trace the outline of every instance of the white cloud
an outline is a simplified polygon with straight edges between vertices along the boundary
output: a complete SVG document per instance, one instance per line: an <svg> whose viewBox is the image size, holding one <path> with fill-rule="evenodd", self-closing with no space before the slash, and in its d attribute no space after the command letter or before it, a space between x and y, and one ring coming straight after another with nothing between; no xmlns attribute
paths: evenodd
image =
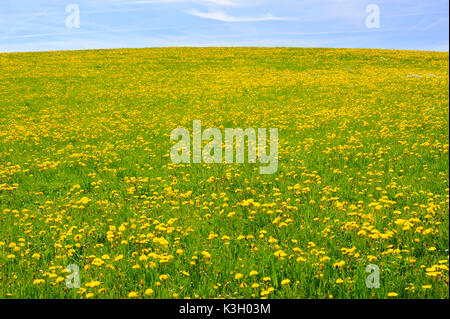
<svg viewBox="0 0 450 319"><path fill-rule="evenodd" d="M446 23L448 26L448 19L440 18L435 21L429 24L422 28L419 29L422 31L426 31L442 24Z"/></svg>
<svg viewBox="0 0 450 319"><path fill-rule="evenodd" d="M168 3L192 3L209 5L224 6L233 6L237 5L237 3L233 1L229 0L139 0L135 1L131 1L123 3L125 4L156 4L161 3L159 4Z"/></svg>
<svg viewBox="0 0 450 319"><path fill-rule="evenodd" d="M222 11L200 12L196 10L191 10L187 12L194 16L226 22L247 22L270 21L274 21L289 20L288 18L278 17L268 14L260 16L254 17L233 17Z"/></svg>

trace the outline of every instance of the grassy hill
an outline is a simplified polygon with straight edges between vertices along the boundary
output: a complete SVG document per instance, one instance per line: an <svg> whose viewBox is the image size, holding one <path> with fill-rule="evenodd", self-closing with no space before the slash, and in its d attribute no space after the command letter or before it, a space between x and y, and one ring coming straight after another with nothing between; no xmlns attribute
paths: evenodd
<svg viewBox="0 0 450 319"><path fill-rule="evenodd" d="M375 50L258 48L165 48L141 49L0 54L0 298L214 298L449 298L449 91L449 53ZM169 154L171 147L170 132L179 126L192 130L193 120L201 120L203 128L279 128L279 169L274 175L260 175L256 164L172 164ZM79 266L81 289L66 288L67 265ZM380 278L380 288L368 289L365 282L378 266Z"/></svg>

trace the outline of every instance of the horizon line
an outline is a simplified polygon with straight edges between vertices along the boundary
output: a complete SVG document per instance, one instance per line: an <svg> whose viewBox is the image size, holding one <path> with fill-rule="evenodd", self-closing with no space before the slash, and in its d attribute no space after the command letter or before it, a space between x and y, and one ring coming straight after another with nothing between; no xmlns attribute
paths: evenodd
<svg viewBox="0 0 450 319"><path fill-rule="evenodd" d="M94 51L98 51L127 50L134 50L157 49L186 48L205 48L203 49L212 48L264 48L269 49L273 48L300 49L318 49L341 50L369 50L392 51L424 52L437 53L449 53L449 50L443 51L439 50L427 49L423 50L413 49L394 49L390 48L352 47L325 47L319 46L315 47L289 46L265 46L251 45L247 46L231 45L225 45L221 46L215 45L181 45L179 46L163 46L141 47L123 47L101 48L77 49L66 49L44 50L37 50L11 51L1 51L0 49L0 54L8 54L31 53L42 53L65 52Z"/></svg>

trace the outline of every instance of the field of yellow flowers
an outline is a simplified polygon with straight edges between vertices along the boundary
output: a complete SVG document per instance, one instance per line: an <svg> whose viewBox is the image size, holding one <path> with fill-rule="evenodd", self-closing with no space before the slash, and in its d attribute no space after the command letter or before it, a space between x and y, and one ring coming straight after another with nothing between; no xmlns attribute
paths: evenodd
<svg viewBox="0 0 450 319"><path fill-rule="evenodd" d="M163 48L152 49L0 54L0 298L449 298L449 53L375 50L258 48ZM279 169L274 175L260 175L255 164L173 164L170 159L170 132L177 127L192 128L193 120L201 120L204 127L230 128L241 127L279 128ZM68 265L79 267L80 288L66 286ZM366 286L369 270L379 268L379 288Z"/></svg>

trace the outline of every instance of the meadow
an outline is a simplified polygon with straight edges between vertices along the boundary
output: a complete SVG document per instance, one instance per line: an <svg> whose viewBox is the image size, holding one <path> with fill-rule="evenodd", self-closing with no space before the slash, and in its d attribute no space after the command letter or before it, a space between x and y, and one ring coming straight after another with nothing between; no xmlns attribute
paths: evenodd
<svg viewBox="0 0 450 319"><path fill-rule="evenodd" d="M449 299L449 53L438 52L334 49L266 48L160 48L0 54L0 298L439 298ZM204 127L229 128L279 128L279 168L274 175L260 175L256 164L172 164L170 132L177 127L192 129L193 120L201 120ZM80 270L80 289L66 287L67 265L77 265ZM368 269L379 269L379 287L367 287Z"/></svg>

